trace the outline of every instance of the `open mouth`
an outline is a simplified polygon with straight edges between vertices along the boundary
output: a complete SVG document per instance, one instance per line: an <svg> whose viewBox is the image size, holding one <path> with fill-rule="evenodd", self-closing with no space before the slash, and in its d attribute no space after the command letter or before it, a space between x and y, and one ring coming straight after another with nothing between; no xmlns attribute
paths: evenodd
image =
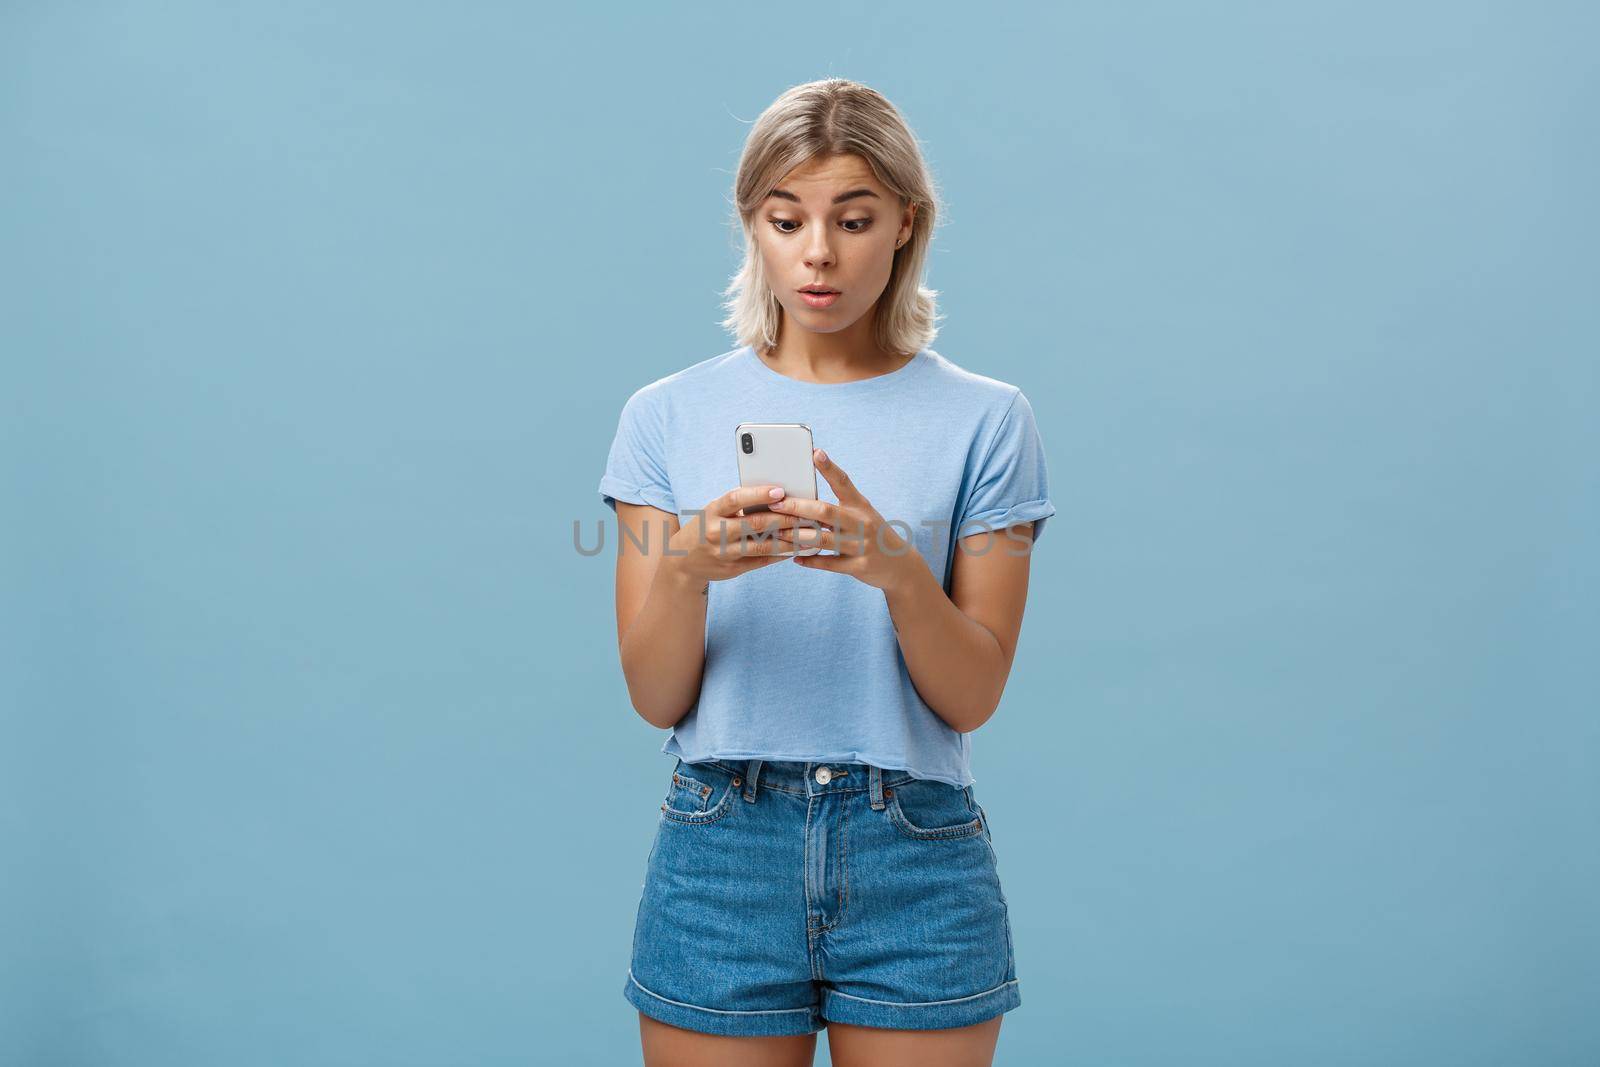
<svg viewBox="0 0 1600 1067"><path fill-rule="evenodd" d="M830 290L819 291L811 290L799 290L801 297L806 305L814 309L824 309L833 306L839 297L839 292Z"/></svg>

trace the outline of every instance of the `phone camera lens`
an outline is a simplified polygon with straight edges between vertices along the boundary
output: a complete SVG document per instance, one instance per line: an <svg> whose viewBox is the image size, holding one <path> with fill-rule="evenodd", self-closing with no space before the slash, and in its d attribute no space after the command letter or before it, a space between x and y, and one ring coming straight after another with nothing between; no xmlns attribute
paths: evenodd
<svg viewBox="0 0 1600 1067"><path fill-rule="evenodd" d="M743 433L741 439L742 447L745 454L749 454L753 453L753 439L751 433Z"/></svg>

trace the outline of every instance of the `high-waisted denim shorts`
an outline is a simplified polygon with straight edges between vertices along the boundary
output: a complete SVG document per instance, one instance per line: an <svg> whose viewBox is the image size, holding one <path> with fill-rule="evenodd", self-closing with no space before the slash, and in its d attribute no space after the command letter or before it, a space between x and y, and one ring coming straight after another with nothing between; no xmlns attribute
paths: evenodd
<svg viewBox="0 0 1600 1067"><path fill-rule="evenodd" d="M988 819L966 788L857 762L821 763L713 760L689 763L678 760L668 785L639 903L625 996L640 1012L678 1027L724 1035L792 1035L818 1032L826 1021L901 1029L941 1029L976 1024L1020 1005L1006 898L1002 893Z"/></svg>

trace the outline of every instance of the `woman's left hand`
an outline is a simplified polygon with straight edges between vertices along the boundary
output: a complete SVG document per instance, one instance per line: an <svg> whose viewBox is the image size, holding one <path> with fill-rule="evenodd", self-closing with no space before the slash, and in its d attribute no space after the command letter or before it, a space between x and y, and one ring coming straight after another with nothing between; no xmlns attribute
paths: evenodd
<svg viewBox="0 0 1600 1067"><path fill-rule="evenodd" d="M800 527L778 530L775 536L799 547L815 547L841 553L836 556L794 556L795 563L808 567L845 573L869 585L887 591L914 576L913 567L927 567L919 552L892 527L860 492L845 472L819 448L812 453L815 465L833 489L839 504L789 496L770 505L773 510L815 521L824 528Z"/></svg>

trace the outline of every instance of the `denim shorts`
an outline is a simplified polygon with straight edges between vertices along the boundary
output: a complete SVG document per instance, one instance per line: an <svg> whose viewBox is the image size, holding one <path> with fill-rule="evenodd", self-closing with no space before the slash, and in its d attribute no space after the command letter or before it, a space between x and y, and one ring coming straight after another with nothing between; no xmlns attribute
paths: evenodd
<svg viewBox="0 0 1600 1067"><path fill-rule="evenodd" d="M976 1024L1020 1005L1008 913L986 815L967 788L857 762L823 763L719 759L690 763L679 760L672 771L646 867L624 996L642 1013L677 1027L722 1035L800 1035L818 1032L826 1021L901 1029L941 1029Z"/></svg>

